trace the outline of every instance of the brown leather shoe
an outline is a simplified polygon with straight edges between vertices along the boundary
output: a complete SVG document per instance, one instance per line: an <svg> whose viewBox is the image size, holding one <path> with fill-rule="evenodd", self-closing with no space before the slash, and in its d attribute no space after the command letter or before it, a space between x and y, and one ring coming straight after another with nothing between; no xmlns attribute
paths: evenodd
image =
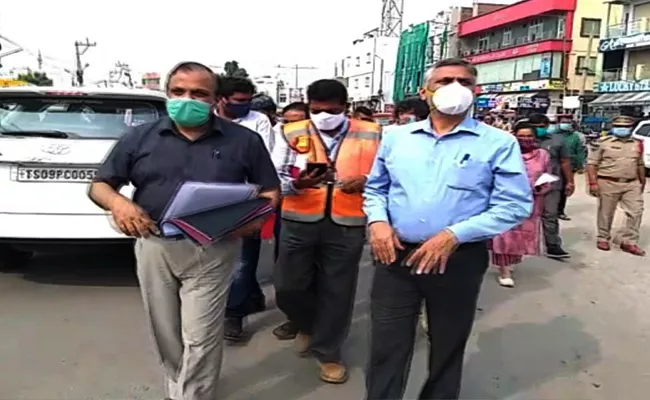
<svg viewBox="0 0 650 400"><path fill-rule="evenodd" d="M305 357L309 356L309 351L311 339L311 336L300 332L296 336L295 341L294 339L294 344L296 351L300 357Z"/></svg>
<svg viewBox="0 0 650 400"><path fill-rule="evenodd" d="M621 244L621 250L627 253L638 256L645 256L646 252L637 245L635 244Z"/></svg>
<svg viewBox="0 0 650 400"><path fill-rule="evenodd" d="M348 373L346 367L340 363L320 363L320 379L327 383L336 384L340 384L345 383L348 379Z"/></svg>
<svg viewBox="0 0 650 400"><path fill-rule="evenodd" d="M599 250L606 251L610 251L611 249L609 242L605 240L598 240L597 243L597 247Z"/></svg>

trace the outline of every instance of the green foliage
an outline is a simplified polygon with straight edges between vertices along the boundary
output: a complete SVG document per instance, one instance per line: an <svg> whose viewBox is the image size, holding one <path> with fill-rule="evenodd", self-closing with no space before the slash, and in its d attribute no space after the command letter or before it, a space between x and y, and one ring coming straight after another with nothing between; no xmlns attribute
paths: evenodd
<svg viewBox="0 0 650 400"><path fill-rule="evenodd" d="M47 77L46 73L37 71L33 72L29 71L23 74L19 74L17 78L18 80L32 84L38 86L53 86L53 81Z"/></svg>
<svg viewBox="0 0 650 400"><path fill-rule="evenodd" d="M240 67L238 62L233 60L234 61L229 61L225 63L224 68L224 73L221 75L228 77L235 77L248 78L249 74L247 73L246 69Z"/></svg>

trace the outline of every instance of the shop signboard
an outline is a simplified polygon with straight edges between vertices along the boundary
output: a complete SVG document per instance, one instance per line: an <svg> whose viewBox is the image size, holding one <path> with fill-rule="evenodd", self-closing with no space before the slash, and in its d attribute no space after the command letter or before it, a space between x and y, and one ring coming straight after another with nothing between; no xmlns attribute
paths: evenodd
<svg viewBox="0 0 650 400"><path fill-rule="evenodd" d="M650 91L650 79L644 79L646 80L632 81L614 81L598 82L595 88L597 92L609 93L624 92L631 92Z"/></svg>
<svg viewBox="0 0 650 400"><path fill-rule="evenodd" d="M632 35L613 38L601 39L599 42L599 52L606 52L619 50L650 45L650 33L640 33Z"/></svg>
<svg viewBox="0 0 650 400"><path fill-rule="evenodd" d="M521 92L543 90L561 90L565 87L563 81L558 79L542 79L544 80L515 82L483 85L480 86L481 93L517 92Z"/></svg>
<svg viewBox="0 0 650 400"><path fill-rule="evenodd" d="M10 79L0 78L0 87L7 87L26 86L30 86L30 84L26 82L18 80L12 79Z"/></svg>

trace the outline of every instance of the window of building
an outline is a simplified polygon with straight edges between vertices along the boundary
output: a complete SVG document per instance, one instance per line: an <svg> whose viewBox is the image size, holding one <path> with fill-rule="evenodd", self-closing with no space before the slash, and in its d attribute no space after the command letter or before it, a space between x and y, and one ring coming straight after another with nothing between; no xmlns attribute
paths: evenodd
<svg viewBox="0 0 650 400"><path fill-rule="evenodd" d="M356 57L356 66L359 67L361 62L360 61L360 57Z"/></svg>
<svg viewBox="0 0 650 400"><path fill-rule="evenodd" d="M279 103L283 103L287 102L287 98L286 94L282 93L280 95L279 93L278 99Z"/></svg>
<svg viewBox="0 0 650 400"><path fill-rule="evenodd" d="M513 44L512 35L512 29L510 28L508 28L503 31L502 42L502 44L504 47L509 46Z"/></svg>
<svg viewBox="0 0 650 400"><path fill-rule="evenodd" d="M534 42L539 40L542 39L543 35L543 20L541 19L537 19L533 21L532 21L528 28L528 41L530 42Z"/></svg>
<svg viewBox="0 0 650 400"><path fill-rule="evenodd" d="M595 75L597 66L597 57L590 57L588 62L586 62L586 56L578 56L576 66L576 74L583 74L583 69L587 68L587 75Z"/></svg>
<svg viewBox="0 0 650 400"><path fill-rule="evenodd" d="M354 89L358 89L359 87L359 80L360 79L356 78L354 80Z"/></svg>
<svg viewBox="0 0 650 400"><path fill-rule="evenodd" d="M371 53L367 53L366 58L366 62L367 64L371 64L372 60L372 55Z"/></svg>
<svg viewBox="0 0 650 400"><path fill-rule="evenodd" d="M557 30L557 38L562 39L563 39L565 35L565 31L566 17L562 16L558 18L557 25L558 23Z"/></svg>
<svg viewBox="0 0 650 400"><path fill-rule="evenodd" d="M589 18L582 18L581 23L580 37L589 37L592 33L595 38L600 38L601 23L601 19Z"/></svg>
<svg viewBox="0 0 650 400"><path fill-rule="evenodd" d="M371 87L370 86L370 77L365 77L364 82L364 86L367 88Z"/></svg>
<svg viewBox="0 0 650 400"><path fill-rule="evenodd" d="M483 52L488 50L489 46L489 34L484 34L479 38L478 43L478 48L479 52Z"/></svg>

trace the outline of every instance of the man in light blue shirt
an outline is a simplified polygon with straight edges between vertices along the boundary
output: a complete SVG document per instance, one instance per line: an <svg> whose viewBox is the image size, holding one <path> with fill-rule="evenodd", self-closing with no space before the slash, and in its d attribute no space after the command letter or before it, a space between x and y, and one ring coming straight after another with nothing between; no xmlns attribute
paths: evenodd
<svg viewBox="0 0 650 400"><path fill-rule="evenodd" d="M428 72L421 96L431 107L430 119L399 127L384 137L365 189L364 210L368 217L371 244L377 263L371 296L372 342L367 384L367 400L402 398L407 379L406 372L413 349L417 316L423 298L426 303L432 352L429 357L429 375L419 399L457 399L459 395L464 351L473 323L476 304L483 276L489 265L487 240L516 226L530 215L532 208L532 194L518 144L513 136L470 118L469 110L473 104L477 70L463 59L442 60Z"/></svg>

